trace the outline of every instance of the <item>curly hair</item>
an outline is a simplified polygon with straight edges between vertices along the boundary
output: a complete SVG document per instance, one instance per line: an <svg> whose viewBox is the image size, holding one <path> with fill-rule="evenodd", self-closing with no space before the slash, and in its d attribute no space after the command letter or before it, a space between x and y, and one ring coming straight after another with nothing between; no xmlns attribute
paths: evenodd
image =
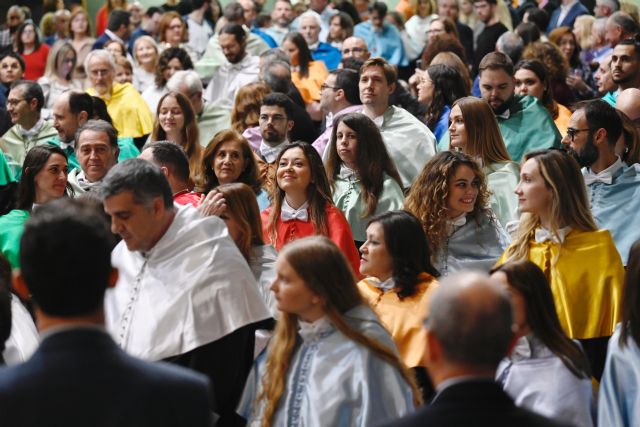
<svg viewBox="0 0 640 427"><path fill-rule="evenodd" d="M445 151L437 154L429 160L412 186L405 200L404 208L419 219L425 231L433 260L437 259L437 255L447 239L448 200L450 192L451 181L460 166L466 166L470 168L478 180L478 192L473 211L470 213L479 225L482 218L488 216L493 219L489 205L489 193L485 175L477 162L465 154L458 152Z"/></svg>
<svg viewBox="0 0 640 427"><path fill-rule="evenodd" d="M421 59L422 59L423 68L428 67L435 56L442 52L452 52L458 56L463 62L466 62L466 56L464 48L457 38L449 34L442 34L437 36L432 40L431 40L426 48L423 52Z"/></svg>
<svg viewBox="0 0 640 427"><path fill-rule="evenodd" d="M166 86L167 80L164 76L164 72L167 70L169 62L176 57L181 64L183 70L190 70L194 68L193 63L187 51L181 48L174 47L170 47L161 52L158 58L155 77L155 83L158 88Z"/></svg>
<svg viewBox="0 0 640 427"><path fill-rule="evenodd" d="M231 117L232 128L239 133L243 133L248 128L258 126L258 121L260 114L260 107L265 96L272 92L270 88L265 82L255 82L242 87L237 91Z"/></svg>
<svg viewBox="0 0 640 427"><path fill-rule="evenodd" d="M522 59L534 59L543 63L547 71L551 81L564 81L569 72L569 63L556 45L550 42L534 42L527 46L523 52Z"/></svg>

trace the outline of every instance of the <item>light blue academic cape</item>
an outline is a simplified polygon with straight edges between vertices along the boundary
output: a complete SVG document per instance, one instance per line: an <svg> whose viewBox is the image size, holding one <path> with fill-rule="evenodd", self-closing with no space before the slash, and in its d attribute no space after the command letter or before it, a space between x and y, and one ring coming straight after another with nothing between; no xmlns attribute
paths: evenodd
<svg viewBox="0 0 640 427"><path fill-rule="evenodd" d="M468 215L466 223L462 226L456 228L452 235L448 237L443 248L438 251L434 265L443 276L465 269L470 269L488 272L504 252L510 243L510 238L496 218L491 221L488 216L482 215L479 225L473 217Z"/></svg>
<svg viewBox="0 0 640 427"><path fill-rule="evenodd" d="M319 61L323 61L329 71L337 69L341 61L342 57L341 51L327 43L319 42L318 47L311 52L313 60Z"/></svg>
<svg viewBox="0 0 640 427"><path fill-rule="evenodd" d="M609 341L606 362L599 389L598 426L636 427L640 421L640 349L632 337L627 338L626 346L620 348L620 340L621 324L618 324L614 333Z"/></svg>
<svg viewBox="0 0 640 427"><path fill-rule="evenodd" d="M610 230L616 247L626 267L630 249L634 242L640 238L640 225L637 221L640 210L640 164L635 164L630 166L625 166L614 174L612 184L607 184L600 182L591 183L587 188L592 213L597 223L601 228ZM586 168L583 168L583 173L586 173Z"/></svg>
<svg viewBox="0 0 640 427"><path fill-rule="evenodd" d="M361 38L366 42L372 57L381 57L388 61L392 65L403 67L408 65L408 59L404 51L404 47L400 33L395 26L385 22L381 30L375 31L371 22L368 21L357 24L354 28L354 36Z"/></svg>
<svg viewBox="0 0 640 427"><path fill-rule="evenodd" d="M519 167L517 163L513 162L506 162L502 163L493 163L483 167L483 171L487 179L488 188L491 194L490 203L493 212L504 227L510 222L518 219L517 213L518 201L515 192L515 188L519 181Z"/></svg>

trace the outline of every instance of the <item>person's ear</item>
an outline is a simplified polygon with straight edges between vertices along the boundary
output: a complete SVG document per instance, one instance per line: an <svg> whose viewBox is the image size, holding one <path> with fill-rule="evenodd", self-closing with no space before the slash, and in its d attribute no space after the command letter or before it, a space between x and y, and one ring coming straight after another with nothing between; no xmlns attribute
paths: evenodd
<svg viewBox="0 0 640 427"><path fill-rule="evenodd" d="M163 198L160 196L153 199L153 213L157 215L161 215L164 214L164 202Z"/></svg>
<svg viewBox="0 0 640 427"><path fill-rule="evenodd" d="M15 292L21 299L26 301L30 299L30 293L22 275L19 270L15 270L12 275L13 289Z"/></svg>
<svg viewBox="0 0 640 427"><path fill-rule="evenodd" d="M293 120L288 120L287 123L287 133L291 131L295 123Z"/></svg>
<svg viewBox="0 0 640 427"><path fill-rule="evenodd" d="M112 266L107 287L110 288L115 288L117 282L119 277L119 272L117 268L113 267Z"/></svg>
<svg viewBox="0 0 640 427"><path fill-rule="evenodd" d="M168 178L169 176L169 169L165 166L161 166L160 168L164 175Z"/></svg>
<svg viewBox="0 0 640 427"><path fill-rule="evenodd" d="M88 112L84 111L80 111L77 116L78 126L81 126L87 122L89 118L88 116Z"/></svg>
<svg viewBox="0 0 640 427"><path fill-rule="evenodd" d="M29 101L29 107L31 111L37 111L38 105L38 100L35 98L34 98Z"/></svg>
<svg viewBox="0 0 640 427"><path fill-rule="evenodd" d="M594 146L595 145L599 147L603 144L608 144L607 136L607 132L605 128L600 128L595 131L593 135Z"/></svg>
<svg viewBox="0 0 640 427"><path fill-rule="evenodd" d="M389 94L391 94L395 92L397 83L393 83L389 85Z"/></svg>

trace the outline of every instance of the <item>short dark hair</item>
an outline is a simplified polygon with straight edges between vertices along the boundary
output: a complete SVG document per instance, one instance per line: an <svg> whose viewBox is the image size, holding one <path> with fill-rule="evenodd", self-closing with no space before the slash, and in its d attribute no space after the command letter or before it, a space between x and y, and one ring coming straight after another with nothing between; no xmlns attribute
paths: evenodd
<svg viewBox="0 0 640 427"><path fill-rule="evenodd" d="M173 173L183 182L188 182L190 174L189 164L189 160L185 151L180 145L170 141L156 141L154 142L149 142L144 145L141 151L150 150L154 160L162 166L170 167Z"/></svg>
<svg viewBox="0 0 640 427"><path fill-rule="evenodd" d="M229 3L224 7L223 11L223 15L225 19L229 22L236 22L240 20L244 20L244 10L241 4L234 1Z"/></svg>
<svg viewBox="0 0 640 427"><path fill-rule="evenodd" d="M101 120L105 121L113 126L113 122L108 112L106 104L102 99L96 96L92 96L93 114L92 118Z"/></svg>
<svg viewBox="0 0 640 427"><path fill-rule="evenodd" d="M595 100L584 101L575 105L575 111L584 110L586 120L589 125L591 134L599 129L604 128L607 133L607 141L610 147L614 147L622 132L623 125L620 117L615 108L601 99L593 99Z"/></svg>
<svg viewBox="0 0 640 427"><path fill-rule="evenodd" d="M359 93L359 75L357 71L350 69L339 69L328 72L336 76L336 87L343 90L347 101L353 105L357 105L361 104Z"/></svg>
<svg viewBox="0 0 640 427"><path fill-rule="evenodd" d="M620 26L624 34L633 35L638 32L638 24L628 13L621 11L617 11L610 16L609 19L614 25Z"/></svg>
<svg viewBox="0 0 640 427"><path fill-rule="evenodd" d="M548 13L543 9L536 7L533 7L526 9L525 14L528 14L528 21L534 24L538 28L541 33L545 32L549 22L550 18Z"/></svg>
<svg viewBox="0 0 640 427"><path fill-rule="evenodd" d="M636 55L640 60L640 34L637 34L632 37L621 40L617 45L633 46Z"/></svg>
<svg viewBox="0 0 640 427"><path fill-rule="evenodd" d="M32 99L37 99L37 111L40 112L43 107L45 102L42 87L37 83L33 81L27 80L18 80L11 83L10 89L12 90L18 87L24 87L23 91L24 91L23 95L25 100L30 103Z"/></svg>
<svg viewBox="0 0 640 427"><path fill-rule="evenodd" d="M23 73L25 71L26 65L24 60L20 54L16 52L12 51L8 51L0 56L0 60L1 62L4 58L9 57L16 59L18 61Z"/></svg>
<svg viewBox="0 0 640 427"><path fill-rule="evenodd" d="M74 114L78 114L83 111L87 112L89 118L92 118L94 114L93 101L92 97L88 94L84 92L71 92L68 99L69 111Z"/></svg>
<svg viewBox="0 0 640 427"><path fill-rule="evenodd" d="M505 71L508 75L513 76L514 74L514 66L512 61L509 56L503 53L499 52L490 52L484 56L480 62L478 69L480 75L485 69L493 70L497 70L501 69Z"/></svg>
<svg viewBox="0 0 640 427"><path fill-rule="evenodd" d="M173 207L173 196L171 188L167 179L160 169L160 168L147 161L141 159L133 158L118 164L111 168L104 178L100 187L100 193L103 199L128 191L132 193L135 204L150 205L154 198L161 197L163 200L164 206L167 210Z"/></svg>
<svg viewBox="0 0 640 427"><path fill-rule="evenodd" d="M115 242L104 216L95 207L78 200L62 198L41 206L27 222L20 244L20 256L22 276L35 302L44 313L57 316L74 316L90 314L102 307L104 295L112 271L110 255Z"/></svg>
<svg viewBox="0 0 640 427"><path fill-rule="evenodd" d="M172 59L177 58L181 64L184 70L190 70L194 68L191 58L185 49L177 47L168 47L160 53L158 58L155 76L155 83L158 88L166 86L167 80L164 75L169 63Z"/></svg>
<svg viewBox="0 0 640 427"><path fill-rule="evenodd" d="M111 31L116 31L123 25L128 26L130 22L131 13L127 11L119 9L116 9L110 12L107 27Z"/></svg>
<svg viewBox="0 0 640 427"><path fill-rule="evenodd" d="M80 145L79 143L81 134L85 131L90 131L101 132L107 134L110 144L112 148L118 148L117 136L117 132L113 126L108 122L103 120L99 120L91 119L81 126L76 132L75 136L76 146L76 151Z"/></svg>
<svg viewBox="0 0 640 427"><path fill-rule="evenodd" d="M272 93L265 96L261 105L264 106L277 106L283 108L287 117L287 120L293 120L293 104L291 100L288 96L281 93Z"/></svg>
<svg viewBox="0 0 640 427"><path fill-rule="evenodd" d="M219 34L229 34L233 35L238 43L243 43L246 38L246 33L241 25L233 23L227 24L221 29Z"/></svg>
<svg viewBox="0 0 640 427"><path fill-rule="evenodd" d="M378 1L376 1L371 5L369 9L370 13L374 11L378 13L379 16L382 20L386 16L388 9L386 4L382 2Z"/></svg>
<svg viewBox="0 0 640 427"><path fill-rule="evenodd" d="M155 6L151 6L146 10L144 15L148 17L148 18L152 18L154 14L158 13L162 14L163 12L163 10L159 7Z"/></svg>

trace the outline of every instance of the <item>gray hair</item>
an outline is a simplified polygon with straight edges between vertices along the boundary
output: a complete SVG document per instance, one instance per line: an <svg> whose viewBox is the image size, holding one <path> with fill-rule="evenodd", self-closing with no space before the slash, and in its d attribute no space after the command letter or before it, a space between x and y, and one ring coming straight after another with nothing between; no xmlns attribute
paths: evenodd
<svg viewBox="0 0 640 427"><path fill-rule="evenodd" d="M500 36L496 43L497 50L509 56L514 64L518 62L521 56L524 49L524 42L522 38L516 32L512 31L507 31Z"/></svg>
<svg viewBox="0 0 640 427"><path fill-rule="evenodd" d="M317 23L319 27L322 27L322 19L320 15L316 12L310 9L300 15L299 20L300 23L304 17L310 17L314 19Z"/></svg>
<svg viewBox="0 0 640 427"><path fill-rule="evenodd" d="M619 5L618 1L614 0L597 0L595 5L601 5L606 6L613 12L615 12L619 10Z"/></svg>
<svg viewBox="0 0 640 427"><path fill-rule="evenodd" d="M288 93L290 87L291 77L291 68L289 63L278 60L273 60L261 66L260 75L260 80L268 84L274 92Z"/></svg>
<svg viewBox="0 0 640 427"><path fill-rule="evenodd" d="M592 34L598 36L605 38L604 37L606 33L606 27L608 19L607 17L599 17L601 18L596 18L592 26Z"/></svg>
<svg viewBox="0 0 640 427"><path fill-rule="evenodd" d="M26 19L26 16L24 11L21 7L17 5L12 5L7 11L7 18L11 12L18 12L21 16L23 20Z"/></svg>
<svg viewBox="0 0 640 427"><path fill-rule="evenodd" d="M624 34L632 34L636 33L638 29L638 25L634 19L628 14L625 12L619 11L614 13L608 18L611 23L622 28Z"/></svg>
<svg viewBox="0 0 640 427"><path fill-rule="evenodd" d="M89 73L89 63L94 57L106 60L111 68L115 73L116 66L115 59L112 54L108 51L104 49L99 49L95 50L89 52L86 57L84 63L84 67L87 73Z"/></svg>
<svg viewBox="0 0 640 427"><path fill-rule="evenodd" d="M288 56L285 51L281 48L271 48L260 54L259 57L263 62L265 64L272 61L277 60L290 64L290 60Z"/></svg>
<svg viewBox="0 0 640 427"><path fill-rule="evenodd" d="M174 73L174 75L167 81L166 86L169 91L173 91L182 93L181 87L185 85L188 91L192 95L198 92L203 92L203 87L202 82L200 78L197 73L193 70L182 70Z"/></svg>
<svg viewBox="0 0 640 427"><path fill-rule="evenodd" d="M171 188L167 179L159 167L145 160L136 158L132 158L116 165L109 171L103 180L99 189L101 197L104 199L129 191L132 193L134 202L141 205L149 206L157 197L161 197L165 208L169 209L173 208L173 196Z"/></svg>
<svg viewBox="0 0 640 427"><path fill-rule="evenodd" d="M89 120L77 129L75 136L75 146L76 152L81 144L79 143L82 132L87 131L101 132L107 135L112 149L118 149L117 132L115 128L109 123L103 120Z"/></svg>
<svg viewBox="0 0 640 427"><path fill-rule="evenodd" d="M448 361L481 370L495 370L502 359L506 356L510 342L513 336L512 328L513 318L510 296L504 288L490 279L485 273L473 272L465 272L452 275L443 280L431 300L429 306L429 315L425 325L435 334L442 346L444 354Z"/></svg>

